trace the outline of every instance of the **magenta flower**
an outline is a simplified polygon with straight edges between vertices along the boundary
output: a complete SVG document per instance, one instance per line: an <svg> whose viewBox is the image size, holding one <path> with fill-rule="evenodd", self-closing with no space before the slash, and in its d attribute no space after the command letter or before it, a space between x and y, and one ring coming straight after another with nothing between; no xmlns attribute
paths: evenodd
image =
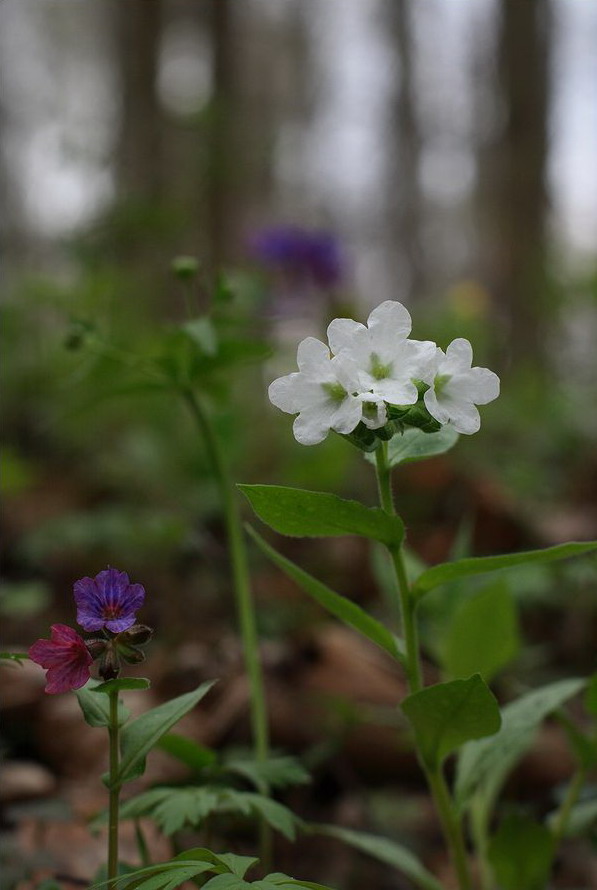
<svg viewBox="0 0 597 890"><path fill-rule="evenodd" d="M93 660L83 640L74 629L62 624L53 624L51 628L51 640L39 639L30 648L28 652L30 659L47 670L47 681L45 689L46 693L53 694L64 692L82 687L90 677L90 666Z"/></svg>
<svg viewBox="0 0 597 890"><path fill-rule="evenodd" d="M136 612L144 602L145 592L142 584L130 584L128 575L113 568L108 568L97 575L94 579L85 577L74 583L74 597L78 608L76 621L87 631L97 631L104 628L115 633L119 633L126 630L136 622Z"/></svg>

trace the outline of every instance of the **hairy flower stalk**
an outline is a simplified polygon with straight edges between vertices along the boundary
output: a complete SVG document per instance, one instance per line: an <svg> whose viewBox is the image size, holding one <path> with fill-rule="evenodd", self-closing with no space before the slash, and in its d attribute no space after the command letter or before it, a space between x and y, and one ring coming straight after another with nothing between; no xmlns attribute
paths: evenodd
<svg viewBox="0 0 597 890"><path fill-rule="evenodd" d="M444 352L434 342L410 339L411 317L403 304L387 300L371 311L366 326L346 317L333 320L327 329L329 348L311 336L299 344L297 358L299 371L273 381L269 388L270 402L285 412L297 415L293 427L295 437L303 446L322 442L331 430L344 436L364 451L375 451L377 478L381 508L389 515L395 516L388 457L388 441L410 426L428 434L450 425L457 433L472 434L480 428L480 416L476 406L490 402L499 395L499 378L489 369L472 367L472 347L464 338L455 339ZM402 541L386 545L393 565L392 605L402 630L404 645L404 664L411 695L423 691L415 602L407 579ZM433 797L458 877L460 890L470 890L472 885L461 823L443 774L441 764L430 765L421 754L420 761Z"/></svg>

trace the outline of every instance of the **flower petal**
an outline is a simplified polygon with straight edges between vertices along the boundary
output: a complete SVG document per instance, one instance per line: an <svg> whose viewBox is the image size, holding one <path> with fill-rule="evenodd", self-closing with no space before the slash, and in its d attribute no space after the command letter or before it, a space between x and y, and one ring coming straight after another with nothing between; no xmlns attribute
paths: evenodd
<svg viewBox="0 0 597 890"><path fill-rule="evenodd" d="M329 374L329 369L330 355L328 347L324 343L313 337L307 337L299 344L297 352L297 363L300 371L307 375L311 379L326 380Z"/></svg>
<svg viewBox="0 0 597 890"><path fill-rule="evenodd" d="M330 323L327 329L327 336L331 351L336 355L343 349L353 350L355 346L366 334L366 330L365 326L351 319L345 318L337 318Z"/></svg>
<svg viewBox="0 0 597 890"><path fill-rule="evenodd" d="M445 371L442 373L454 373L458 371L467 370L471 368L473 356L472 346L468 340L464 338L456 338L448 346L446 352L446 358L447 362Z"/></svg>
<svg viewBox="0 0 597 890"><path fill-rule="evenodd" d="M293 426L293 431L296 439L300 444L307 445L311 445L318 444L326 438L330 429L330 423L335 407L334 403L327 401L325 403L311 407L301 412L295 420Z"/></svg>
<svg viewBox="0 0 597 890"><path fill-rule="evenodd" d="M352 432L361 420L363 408L363 404L358 398L348 397L343 400L334 413L330 421L330 428L341 434L348 434Z"/></svg>
<svg viewBox="0 0 597 890"><path fill-rule="evenodd" d="M295 414L307 407L316 397L321 386L313 381L307 380L304 374L300 372L295 373L278 378L271 383L268 390L268 397L274 406L287 413Z"/></svg>
<svg viewBox="0 0 597 890"><path fill-rule="evenodd" d="M412 320L409 312L402 304L396 301L385 301L373 310L368 317L368 325L372 347L384 360L391 359L398 344L409 336L412 326Z"/></svg>
<svg viewBox="0 0 597 890"><path fill-rule="evenodd" d="M468 374L468 385L467 394L475 404L486 404L497 398L500 392L500 380L497 374L486 368L473 367Z"/></svg>

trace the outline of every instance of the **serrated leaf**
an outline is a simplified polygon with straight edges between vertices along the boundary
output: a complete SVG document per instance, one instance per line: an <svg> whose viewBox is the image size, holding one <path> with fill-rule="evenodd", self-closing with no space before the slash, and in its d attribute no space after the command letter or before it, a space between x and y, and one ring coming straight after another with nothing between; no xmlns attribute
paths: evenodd
<svg viewBox="0 0 597 890"><path fill-rule="evenodd" d="M379 541L389 546L399 546L404 536L404 526L399 517L387 514L381 509L367 507L357 501L343 499L331 493L314 492L274 485L238 485L259 518L279 533L291 536L329 536L358 535Z"/></svg>
<svg viewBox="0 0 597 890"><path fill-rule="evenodd" d="M270 789L281 789L289 786L308 783L310 779L310 775L296 758L288 756L271 756L265 763L249 759L232 758L226 761L224 765L226 770L241 776L245 778L261 791L266 792Z"/></svg>
<svg viewBox="0 0 597 890"><path fill-rule="evenodd" d="M571 679L557 682L528 693L502 709L502 725L498 733L490 738L469 742L461 752L458 760L455 787L456 800L460 807L464 807L476 791L480 789L486 801L485 808L489 808L507 775L530 746L536 729L545 718L582 689L585 683L584 679Z"/></svg>
<svg viewBox="0 0 597 890"><path fill-rule="evenodd" d="M459 435L451 426L444 426L438 432L426 433L416 428L407 428L400 434L395 435L388 443L388 453L387 457L390 468L403 464L422 460L443 454L449 450L458 442ZM375 465L375 455L367 455L366 459Z"/></svg>
<svg viewBox="0 0 597 890"><path fill-rule="evenodd" d="M252 885L234 875L228 874L220 874L211 879L204 885L203 890L244 890Z"/></svg>
<svg viewBox="0 0 597 890"><path fill-rule="evenodd" d="M456 678L467 677L478 671L487 683L517 655L520 647L520 637L516 607L507 585L500 581L466 600L456 612L447 630L441 651L442 665L450 677Z"/></svg>
<svg viewBox="0 0 597 890"><path fill-rule="evenodd" d="M503 819L489 846L488 857L498 882L502 890L543 890L548 879L554 852L554 839L548 828L523 815L514 814Z"/></svg>
<svg viewBox="0 0 597 890"><path fill-rule="evenodd" d="M150 681L145 678L122 677L124 678L115 678L104 682L90 689L90 692L108 694L115 691L142 689L146 689L150 687Z"/></svg>
<svg viewBox="0 0 597 890"><path fill-rule="evenodd" d="M205 768L214 764L217 760L217 755L214 750L202 745L187 737L174 733L168 733L159 740L158 747L171 755L187 766L196 773L201 773Z"/></svg>
<svg viewBox="0 0 597 890"><path fill-rule="evenodd" d="M292 811L278 802L257 793L225 789L222 793L218 811L222 812L231 811L237 811L248 814L253 813L262 817L270 826L278 831L291 841L295 840L297 827L302 824Z"/></svg>
<svg viewBox="0 0 597 890"><path fill-rule="evenodd" d="M379 861L391 866L401 872L421 890L442 890L442 886L436 878L429 872L409 849L387 838L331 825L322 825L310 823L309 828L317 833L336 838Z"/></svg>
<svg viewBox="0 0 597 890"><path fill-rule="evenodd" d="M457 680L428 687L407 697L400 706L414 730L418 751L429 769L436 771L448 754L468 741L496 733L501 723L499 707L495 698L481 677L477 674L465 680Z"/></svg>
<svg viewBox="0 0 597 890"><path fill-rule="evenodd" d="M493 556L464 559L431 567L422 573L416 581L413 588L413 596L419 597L438 586L458 579L514 567L520 565L534 563L547 563L559 560L580 556L597 550L597 542L571 542L545 549Z"/></svg>
<svg viewBox="0 0 597 890"><path fill-rule="evenodd" d="M106 697L93 694L96 687L101 684L96 680L92 679L83 687L75 691L76 696L84 716L85 721L92 727L108 727L110 724L110 705L109 701ZM119 700L118 707L118 718L119 726L123 726L128 719L130 713Z"/></svg>
<svg viewBox="0 0 597 890"><path fill-rule="evenodd" d="M121 734L121 757L115 784L119 786L135 778L143 772L145 757L163 735L202 699L213 686L215 681L207 681L196 689L148 711L125 726Z"/></svg>
<svg viewBox="0 0 597 890"><path fill-rule="evenodd" d="M247 526L247 531L265 555L320 605L337 618L363 635L398 660L402 660L402 656L391 632L380 622L376 620L355 603L338 594L273 549L253 528Z"/></svg>

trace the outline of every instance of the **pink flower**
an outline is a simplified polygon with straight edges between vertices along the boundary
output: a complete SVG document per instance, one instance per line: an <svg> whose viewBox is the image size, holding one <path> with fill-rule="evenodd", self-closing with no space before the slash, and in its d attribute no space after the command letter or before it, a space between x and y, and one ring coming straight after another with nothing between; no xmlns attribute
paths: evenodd
<svg viewBox="0 0 597 890"><path fill-rule="evenodd" d="M31 646L28 653L31 660L42 666L47 672L46 693L53 694L64 692L82 687L90 677L90 666L93 660L84 641L74 629L62 624L53 624L51 628L51 640L40 639Z"/></svg>

